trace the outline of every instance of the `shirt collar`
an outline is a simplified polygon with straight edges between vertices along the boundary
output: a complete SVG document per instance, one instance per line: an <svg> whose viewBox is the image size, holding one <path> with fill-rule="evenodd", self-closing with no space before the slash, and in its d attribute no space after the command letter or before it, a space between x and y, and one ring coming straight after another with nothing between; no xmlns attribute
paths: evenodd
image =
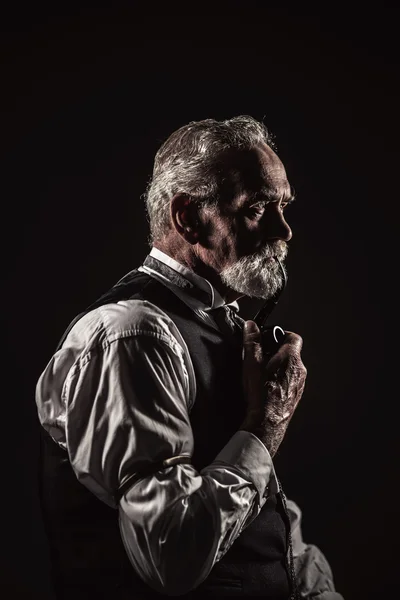
<svg viewBox="0 0 400 600"><path fill-rule="evenodd" d="M200 310L209 311L225 305L225 301L220 294L212 285L208 280L200 276L157 248L153 247L142 265L147 271L155 273L163 278L167 279L169 283L179 288L181 293L190 297L191 304ZM236 312L240 309L238 303L235 301L229 304Z"/></svg>

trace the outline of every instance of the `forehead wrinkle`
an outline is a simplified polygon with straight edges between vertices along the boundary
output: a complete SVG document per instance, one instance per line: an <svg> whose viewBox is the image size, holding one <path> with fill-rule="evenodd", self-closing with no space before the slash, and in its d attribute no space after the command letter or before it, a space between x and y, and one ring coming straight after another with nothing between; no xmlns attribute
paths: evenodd
<svg viewBox="0 0 400 600"><path fill-rule="evenodd" d="M267 186L262 186L258 191L254 191L248 194L248 201L260 200L259 201L265 200L265 202L290 202L294 200L294 196L289 188L285 187L284 191L276 187L272 188Z"/></svg>
<svg viewBox="0 0 400 600"><path fill-rule="evenodd" d="M220 166L220 173L223 193L221 205L227 203L228 212L245 204L250 200L258 199L270 202L288 201L292 198L291 191L284 166L277 155L267 146L255 147L250 150L232 152L224 156Z"/></svg>

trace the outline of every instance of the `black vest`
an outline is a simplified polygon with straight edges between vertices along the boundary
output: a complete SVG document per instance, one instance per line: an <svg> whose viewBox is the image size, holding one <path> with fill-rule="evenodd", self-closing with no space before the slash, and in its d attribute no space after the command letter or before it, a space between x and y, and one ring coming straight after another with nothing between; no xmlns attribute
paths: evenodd
<svg viewBox="0 0 400 600"><path fill-rule="evenodd" d="M135 573L126 555L119 532L117 512L100 501L76 479L65 452L42 430L40 490L43 516L50 547L53 580L57 599L73 600L106 598L113 600L162 597L145 584ZM86 313L101 305L131 298L148 300L159 307L174 321L187 345L193 363L197 387L195 403L190 415L194 438L193 466L199 471L210 463L238 429L246 414L241 382L241 345L202 321L172 292L153 277L138 271L133 271L74 320L60 342L59 348L74 323ZM198 589L182 597L191 598L219 595L232 596L263 596L272 600L287 600L291 594L286 562L287 544L287 519L279 493L269 498L258 516L240 535Z"/></svg>

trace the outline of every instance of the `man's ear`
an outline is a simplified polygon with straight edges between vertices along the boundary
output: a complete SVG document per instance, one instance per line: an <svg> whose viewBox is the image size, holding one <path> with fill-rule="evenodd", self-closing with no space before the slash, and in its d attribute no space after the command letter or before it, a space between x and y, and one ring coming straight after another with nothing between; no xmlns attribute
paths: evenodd
<svg viewBox="0 0 400 600"><path fill-rule="evenodd" d="M176 231L190 244L195 244L199 241L199 237L201 228L201 223L198 206L192 198L185 194L177 194L172 199L170 203L170 213L172 224Z"/></svg>

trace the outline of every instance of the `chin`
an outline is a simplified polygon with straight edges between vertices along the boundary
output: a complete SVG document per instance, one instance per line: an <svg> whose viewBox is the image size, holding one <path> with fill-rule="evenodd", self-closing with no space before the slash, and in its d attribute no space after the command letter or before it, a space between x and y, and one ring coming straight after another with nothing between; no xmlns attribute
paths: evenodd
<svg viewBox="0 0 400 600"><path fill-rule="evenodd" d="M244 257L220 273L221 281L232 290L248 297L267 300L274 296L284 283L281 265L275 258L271 249L267 248L265 253L249 257ZM285 252L280 252L280 260L285 259ZM279 247L276 251L277 256Z"/></svg>
<svg viewBox="0 0 400 600"><path fill-rule="evenodd" d="M252 298L267 300L274 296L280 286L276 283L267 285L260 285L260 282L248 281L229 285L229 287L241 296L246 296Z"/></svg>

